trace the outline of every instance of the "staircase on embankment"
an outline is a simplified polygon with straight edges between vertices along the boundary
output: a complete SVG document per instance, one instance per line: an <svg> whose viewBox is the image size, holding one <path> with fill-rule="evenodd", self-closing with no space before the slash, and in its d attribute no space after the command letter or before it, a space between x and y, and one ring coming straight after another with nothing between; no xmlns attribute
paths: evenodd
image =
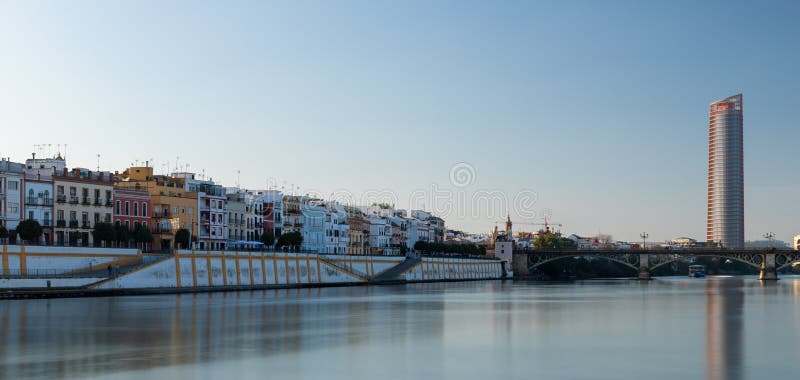
<svg viewBox="0 0 800 380"><path fill-rule="evenodd" d="M402 280L400 276L404 273L417 265L421 262L421 258L406 258L404 261L373 278L371 282L376 283L383 283L398 282Z"/></svg>

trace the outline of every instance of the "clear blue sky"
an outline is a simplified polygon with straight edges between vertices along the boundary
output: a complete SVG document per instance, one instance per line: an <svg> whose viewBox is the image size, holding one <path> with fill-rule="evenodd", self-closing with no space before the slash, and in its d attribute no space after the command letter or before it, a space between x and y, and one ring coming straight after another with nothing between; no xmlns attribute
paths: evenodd
<svg viewBox="0 0 800 380"><path fill-rule="evenodd" d="M525 189L537 192L536 211L564 224L564 232L613 234L615 238L634 240L645 230L655 241L684 235L705 239L707 109L709 102L741 92L745 95L746 227L748 240L772 230L783 241L800 232L800 182L797 147L800 136L800 41L799 2L592 1L512 2L458 1L181 2L177 1L81 2L0 2L0 155L23 161L36 143L69 144L68 165L94 167L99 152L103 170L121 169L135 160L154 159L157 169L176 160L232 186L240 169L243 187L265 187L267 177L325 194L344 189L360 194L370 190L396 189L401 207L414 189L447 188L469 195L483 189L513 194ZM450 226L477 232L489 230L497 217L469 210L447 217ZM450 167L464 161L475 169L474 181L460 189L450 185Z"/></svg>

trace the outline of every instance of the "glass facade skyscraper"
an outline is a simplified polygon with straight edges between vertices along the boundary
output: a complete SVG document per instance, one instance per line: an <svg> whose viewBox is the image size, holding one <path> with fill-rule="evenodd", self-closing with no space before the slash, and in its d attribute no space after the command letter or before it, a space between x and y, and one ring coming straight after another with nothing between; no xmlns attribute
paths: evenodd
<svg viewBox="0 0 800 380"><path fill-rule="evenodd" d="M708 242L718 243L727 248L744 248L744 193L743 170L743 116L742 95L738 94L715 102L710 104L709 119L708 201L707 206L707 232L706 237Z"/></svg>

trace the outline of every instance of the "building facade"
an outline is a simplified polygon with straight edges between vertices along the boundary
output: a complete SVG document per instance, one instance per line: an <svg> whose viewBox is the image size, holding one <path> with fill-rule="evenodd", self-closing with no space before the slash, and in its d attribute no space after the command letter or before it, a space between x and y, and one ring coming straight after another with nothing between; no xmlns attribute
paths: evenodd
<svg viewBox="0 0 800 380"><path fill-rule="evenodd" d="M55 245L76 245L89 246L94 245L93 229L96 224L102 222L111 223L113 211L113 183L110 173L99 172L99 173L77 168L69 171L65 168L59 173L57 172L53 178L53 184L56 196L56 201L54 209L56 221L54 231Z"/></svg>
<svg viewBox="0 0 800 380"><path fill-rule="evenodd" d="M248 236L247 221L247 206L244 192L242 192L237 189L228 189L227 197L227 216L228 222L227 227L227 236L228 240L227 245L228 249L239 246L252 238Z"/></svg>
<svg viewBox="0 0 800 380"><path fill-rule="evenodd" d="M346 207L346 211L348 215L348 220L349 228L348 232L349 238L347 249L347 254L358 255L364 255L369 253L369 244L368 240L370 231L369 230L369 221L364 213L356 207Z"/></svg>
<svg viewBox="0 0 800 380"><path fill-rule="evenodd" d="M709 134L707 228L706 235L707 241L728 248L744 248L744 192L743 169L743 113L742 94L734 96L711 103L709 113Z"/></svg>
<svg viewBox="0 0 800 380"><path fill-rule="evenodd" d="M197 214L198 200L197 193L185 191L185 181L181 178L176 178L164 175L154 175L152 167L131 167L120 174L116 174L118 181L115 186L125 188L129 187L138 188L144 188L150 194L152 210L151 217L153 241L153 249L157 250L166 251L176 248L175 239L176 232L180 229L186 229L190 231L193 241L197 241L197 226L198 218Z"/></svg>
<svg viewBox="0 0 800 380"><path fill-rule="evenodd" d="M795 236L793 240L793 248L796 250L800 250L800 234L799 234Z"/></svg>
<svg viewBox="0 0 800 380"><path fill-rule="evenodd" d="M198 217L195 221L198 225L197 234L198 248L214 250L224 249L227 239L227 199L224 187L215 183L211 180L200 180L196 178L194 173L180 172L182 173L174 173L172 177L182 179L185 186L185 191L196 194L198 202L197 207L198 213Z"/></svg>
<svg viewBox="0 0 800 380"><path fill-rule="evenodd" d="M15 230L18 224L23 218L22 196L24 173L24 164L11 162L4 158L0 160L0 225L10 232Z"/></svg>
<svg viewBox="0 0 800 380"><path fill-rule="evenodd" d="M113 221L115 224L124 225L131 231L135 231L138 225L152 231L152 224L151 220L152 206L150 193L143 187L122 187L116 186L113 190Z"/></svg>

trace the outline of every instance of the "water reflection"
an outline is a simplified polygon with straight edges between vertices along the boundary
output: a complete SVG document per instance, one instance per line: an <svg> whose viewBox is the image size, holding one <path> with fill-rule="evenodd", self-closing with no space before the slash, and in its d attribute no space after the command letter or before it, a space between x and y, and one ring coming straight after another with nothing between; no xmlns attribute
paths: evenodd
<svg viewBox="0 0 800 380"><path fill-rule="evenodd" d="M706 308L706 377L710 380L738 380L743 377L744 347L743 339L744 331L743 315L744 305L743 279L725 278L727 279L707 279L706 284L707 303Z"/></svg>
<svg viewBox="0 0 800 380"><path fill-rule="evenodd" d="M796 303L799 279L784 278L777 283L763 285L753 278L707 279L674 278L643 282L619 280L570 283L479 282L393 286L281 290L110 298L12 301L0 301L0 379L98 379L183 378L229 379L294 378L341 380L386 378L474 380L490 378L594 379L643 378L652 380L706 377L710 379L744 379L751 370L755 378L792 378L800 369L795 353L800 352L800 304Z"/></svg>
<svg viewBox="0 0 800 380"><path fill-rule="evenodd" d="M430 337L441 333L443 323L429 318L423 323L414 323L412 316L417 306L442 310L442 300L427 300L419 305L411 305L407 298L395 298L392 288L383 288L378 296L390 302L374 302L374 289L354 288L333 289L296 289L253 292L189 294L169 296L47 300L24 300L4 303L0 312L0 378L16 379L27 378L81 378L92 375L149 368L260 357L335 346L351 346L390 339L396 344L402 344L404 337L422 334ZM389 328L364 328L385 325Z"/></svg>

